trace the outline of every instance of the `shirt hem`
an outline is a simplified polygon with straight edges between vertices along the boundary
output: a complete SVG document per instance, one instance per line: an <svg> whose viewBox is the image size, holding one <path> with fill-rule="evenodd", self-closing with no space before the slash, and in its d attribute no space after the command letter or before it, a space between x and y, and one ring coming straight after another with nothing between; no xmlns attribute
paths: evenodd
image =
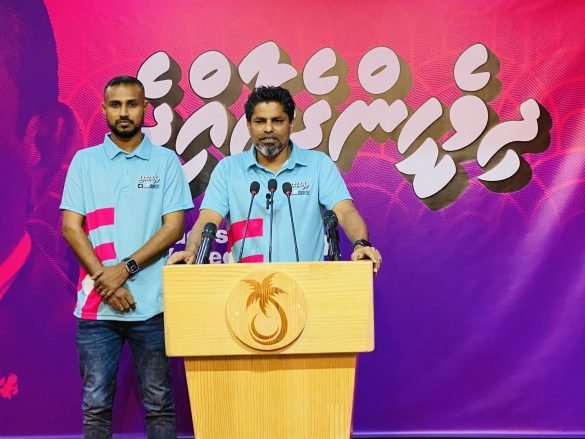
<svg viewBox="0 0 585 439"><path fill-rule="evenodd" d="M163 312L163 309L151 313L139 315L119 315L99 315L94 319L82 318L80 314L76 311L72 314L77 318L81 320L89 320L87 321L97 320L131 322L145 321Z"/></svg>

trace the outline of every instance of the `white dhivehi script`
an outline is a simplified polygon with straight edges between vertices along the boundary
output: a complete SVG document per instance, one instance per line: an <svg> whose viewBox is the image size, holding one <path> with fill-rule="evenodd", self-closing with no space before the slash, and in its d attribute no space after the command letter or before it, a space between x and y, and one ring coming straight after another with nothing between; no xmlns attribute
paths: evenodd
<svg viewBox="0 0 585 439"><path fill-rule="evenodd" d="M310 57L301 72L290 63L287 53L272 40L255 46L236 66L220 51L208 51L198 56L190 66L188 78L191 91L205 103L183 120L174 109L178 104L169 98L179 86L169 73L175 63L165 51L156 52L143 62L137 76L145 85L147 99L154 101L154 126L145 129L152 141L175 149L176 153L185 159L184 170L190 182L199 177L211 157L208 148L214 144L225 156L242 152L250 140L244 115L232 114L229 107L239 98L244 84L249 89L262 85L285 85L295 94L305 90L315 99L301 114L302 130L294 132L291 137L302 148L323 150L343 169L348 170L360 145L353 144L352 138L360 129L365 133L377 133L395 141L397 149L403 158L395 164L396 169L411 179L415 196L422 200L438 195L455 177L458 171L455 154L476 143L475 161L485 170L477 178L484 182L499 182L513 177L520 169L520 154L507 146L515 142L529 142L539 135L538 119L542 116L539 104L532 98L520 104L520 120L504 121L489 127L489 107L481 94L495 78L495 71L487 67L491 52L482 44L478 43L464 50L454 64L453 78L462 95L448 109L435 97L431 97L416 109L409 108L400 96L409 86L408 67L391 48L375 47L363 55L357 67L358 83L372 100L354 100L340 112L336 108L347 85L344 80L347 69L345 62L332 48L322 48ZM442 120L448 121L447 130L434 137L424 136ZM344 159L344 152L350 149L354 151ZM184 154L194 146L195 154ZM442 143L437 139L445 137Z"/></svg>

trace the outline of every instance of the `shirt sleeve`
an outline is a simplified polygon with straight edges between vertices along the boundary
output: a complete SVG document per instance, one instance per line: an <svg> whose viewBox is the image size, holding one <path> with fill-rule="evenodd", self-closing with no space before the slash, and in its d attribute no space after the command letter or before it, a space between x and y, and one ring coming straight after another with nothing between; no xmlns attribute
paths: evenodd
<svg viewBox="0 0 585 439"><path fill-rule="evenodd" d="M209 209L218 213L225 218L229 211L228 185L227 184L226 171L227 160L225 159L218 163L211 175L200 209Z"/></svg>
<svg viewBox="0 0 585 439"><path fill-rule="evenodd" d="M332 160L326 155L322 153L319 169L319 177L318 181L319 187L319 201L326 209L330 210L339 202L347 199L352 200L351 196L343 179L338 169Z"/></svg>
<svg viewBox="0 0 585 439"><path fill-rule="evenodd" d="M86 208L84 200L82 173L82 168L83 160L80 154L81 151L76 153L69 167L66 178L63 193L62 200L60 206L60 210L66 210L74 212L84 216L86 215Z"/></svg>
<svg viewBox="0 0 585 439"><path fill-rule="evenodd" d="M167 166L166 177L164 183L163 206L163 215L180 210L188 210L194 207L188 183L180 162L177 156L172 153L167 162Z"/></svg>

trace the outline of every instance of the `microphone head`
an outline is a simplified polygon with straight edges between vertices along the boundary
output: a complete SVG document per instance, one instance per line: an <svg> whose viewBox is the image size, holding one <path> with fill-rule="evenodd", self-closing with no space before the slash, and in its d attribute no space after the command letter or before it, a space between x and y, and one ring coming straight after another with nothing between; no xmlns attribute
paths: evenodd
<svg viewBox="0 0 585 439"><path fill-rule="evenodd" d="M330 223L337 225L338 221L336 214L331 210L328 210L324 212L323 219L325 225L326 223L326 225Z"/></svg>
<svg viewBox="0 0 585 439"><path fill-rule="evenodd" d="M274 193L276 191L277 187L277 183L276 179L270 179L268 182L268 190L272 193Z"/></svg>
<svg viewBox="0 0 585 439"><path fill-rule="evenodd" d="M250 186L250 192L252 195L256 195L259 191L260 189L260 185L258 181L253 181Z"/></svg>
<svg viewBox="0 0 585 439"><path fill-rule="evenodd" d="M291 183L287 182L285 182L284 184L283 182L282 188L283 192L288 196L290 196L292 192L292 187Z"/></svg>
<svg viewBox="0 0 585 439"><path fill-rule="evenodd" d="M217 227L214 223L208 222L204 227L202 234L202 236L205 236L215 238L215 236L217 231Z"/></svg>

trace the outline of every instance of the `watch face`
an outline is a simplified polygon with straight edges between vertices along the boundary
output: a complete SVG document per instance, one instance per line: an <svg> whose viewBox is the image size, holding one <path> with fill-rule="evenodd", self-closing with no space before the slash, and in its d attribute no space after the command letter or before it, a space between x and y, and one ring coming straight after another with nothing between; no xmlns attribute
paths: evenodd
<svg viewBox="0 0 585 439"><path fill-rule="evenodd" d="M126 266L129 273L131 274L135 274L139 269L138 264L132 259L128 259L126 262Z"/></svg>

